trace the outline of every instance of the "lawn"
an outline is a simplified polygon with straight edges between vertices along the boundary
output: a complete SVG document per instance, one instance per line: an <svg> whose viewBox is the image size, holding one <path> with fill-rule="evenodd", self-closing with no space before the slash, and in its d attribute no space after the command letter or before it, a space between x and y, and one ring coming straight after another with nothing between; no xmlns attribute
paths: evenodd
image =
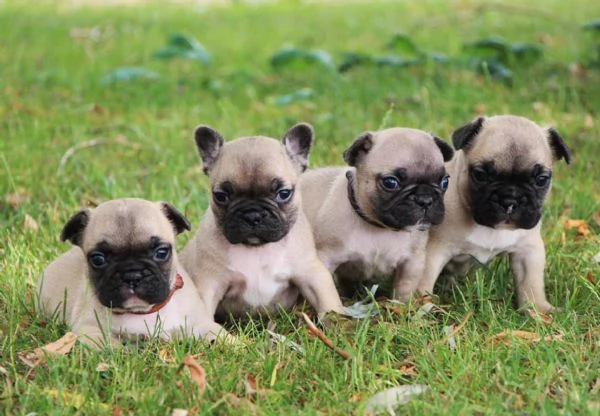
<svg viewBox="0 0 600 416"><path fill-rule="evenodd" d="M366 399L386 388L401 385L427 385L430 389L397 409L397 414L598 414L600 410L600 266L592 261L600 246L600 67L596 61L600 37L580 26L600 16L600 2L543 0L507 3L465 1L280 3L255 5L201 6L155 4L126 7L73 7L55 2L0 1L0 408L5 414L166 415L174 409L187 409L190 414L362 414ZM200 123L211 125L228 138L255 133L279 138L296 121L310 121L317 134L310 161L312 167L342 163L341 153L361 131L388 126L421 127L449 140L452 130L478 114L516 113L557 128L573 151L574 163L555 165L552 195L544 213L543 235L547 246L547 291L550 301L563 310L544 322L519 314L513 307L511 278L506 261L497 261L463 279L458 287L440 295L440 312L424 315L413 309L382 302L374 318L330 324L323 332L352 357L346 361L309 333L297 314L284 314L270 323L241 323L232 329L247 345L209 347L199 342L151 343L143 347L93 352L78 344L69 354L50 357L32 370L19 356L59 338L68 330L58 322L41 320L34 312L35 282L47 263L69 247L57 239L63 224L79 207L126 196L169 201L186 213L196 228L208 202L207 178L202 175L192 138L193 127ZM503 66L490 65L474 70L475 52L497 54L490 46L464 50L463 44L496 36L508 43L536 44L522 55L510 54ZM159 59L153 56L177 32L197 40L211 57L196 49L194 59ZM206 370L207 389L203 394L180 364L188 353ZM152 77L115 81L114 69L135 67L151 72ZM299 344L305 353L269 341L266 326ZM522 337L493 338L508 329L537 334L541 340ZM357 65L340 74L337 68L350 51ZM579 230L565 228L566 219L584 220ZM423 59L420 52L445 54L446 59ZM286 45L302 49L278 53L273 66L272 55ZM398 32L411 38L396 38L393 50L385 47ZM456 329L451 348L445 327ZM187 232L178 241L180 249L192 234ZM256 380L258 393L247 388L248 381Z"/></svg>

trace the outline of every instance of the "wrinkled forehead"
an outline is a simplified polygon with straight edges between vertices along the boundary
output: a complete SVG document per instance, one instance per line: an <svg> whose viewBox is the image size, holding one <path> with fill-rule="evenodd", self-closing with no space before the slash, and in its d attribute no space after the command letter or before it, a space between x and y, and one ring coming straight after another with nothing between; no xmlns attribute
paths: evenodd
<svg viewBox="0 0 600 416"><path fill-rule="evenodd" d="M277 181L285 185L290 185L296 182L297 173L284 148L279 142L274 139L263 137L252 137L239 139L225 144L211 174L211 182L213 186L219 186L227 182L238 188L246 189L258 187L270 187Z"/></svg>
<svg viewBox="0 0 600 416"><path fill-rule="evenodd" d="M412 132L392 135L387 135L383 137L375 137L375 143L371 151L367 156L369 167L380 172L392 172L397 169L402 168L415 175L426 175L443 171L444 167L443 155L435 143L432 137L424 132L416 133Z"/></svg>
<svg viewBox="0 0 600 416"><path fill-rule="evenodd" d="M173 243L175 239L175 235L172 225L158 207L133 204L121 204L109 209L104 209L100 206L93 211L89 222L84 232L83 248L86 252L101 242L115 249L125 249L147 244L152 241L157 239L162 242Z"/></svg>
<svg viewBox="0 0 600 416"><path fill-rule="evenodd" d="M550 168L552 164L552 154L548 140L543 130L535 125L531 126L525 125L503 126L486 126L476 138L469 152L469 159L477 161L493 161L497 169L508 170L516 170L540 165Z"/></svg>

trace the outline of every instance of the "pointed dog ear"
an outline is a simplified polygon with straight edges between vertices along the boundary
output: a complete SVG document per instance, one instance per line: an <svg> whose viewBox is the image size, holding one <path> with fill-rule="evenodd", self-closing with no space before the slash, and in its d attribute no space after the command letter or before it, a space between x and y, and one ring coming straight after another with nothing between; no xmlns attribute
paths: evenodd
<svg viewBox="0 0 600 416"><path fill-rule="evenodd" d="M201 158L203 171L203 172L208 175L214 163L217 158L224 143L224 140L220 134L215 130L207 126L199 125L194 129L194 137L197 149Z"/></svg>
<svg viewBox="0 0 600 416"><path fill-rule="evenodd" d="M344 160L348 165L354 167L358 165L363 157L370 151L373 145L373 134L369 132L364 132L356 138L354 142L344 151L343 156Z"/></svg>
<svg viewBox="0 0 600 416"><path fill-rule="evenodd" d="M314 137L314 132L312 126L307 123L298 123L290 128L284 135L281 141L289 157L299 170L301 172L305 171L308 165L308 157Z"/></svg>
<svg viewBox="0 0 600 416"><path fill-rule="evenodd" d="M567 164L570 164L572 160L572 155L569 149L564 142L563 138L560 135L554 128L547 128L549 143L553 153L554 159L558 161L559 160L564 159Z"/></svg>
<svg viewBox="0 0 600 416"><path fill-rule="evenodd" d="M177 235L187 230L191 230L191 225L187 218L181 213L172 205L168 203L164 202L159 202L162 211L166 217L172 225Z"/></svg>
<svg viewBox="0 0 600 416"><path fill-rule="evenodd" d="M67 222L64 226L61 232L60 236L60 240L64 242L69 240L73 245L81 246L83 237L83 233L85 229L89 222L91 215L91 209L82 209L72 216Z"/></svg>
<svg viewBox="0 0 600 416"><path fill-rule="evenodd" d="M485 117L479 117L474 120L462 126L455 130L452 134L452 141L453 145L456 150L467 149L478 134L481 130Z"/></svg>
<svg viewBox="0 0 600 416"><path fill-rule="evenodd" d="M454 154L454 149L447 143L442 139L436 136L432 136L436 144L441 152L442 153L444 162L448 162L449 161L453 158Z"/></svg>

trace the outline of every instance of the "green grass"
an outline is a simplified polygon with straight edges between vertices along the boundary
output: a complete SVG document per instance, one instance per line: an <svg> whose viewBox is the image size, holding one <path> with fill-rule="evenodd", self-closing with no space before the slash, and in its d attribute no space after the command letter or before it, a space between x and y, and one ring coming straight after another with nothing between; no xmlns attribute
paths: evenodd
<svg viewBox="0 0 600 416"><path fill-rule="evenodd" d="M598 250L598 227L591 218L600 207L600 99L600 70L574 76L567 67L591 54L592 37L578 26L600 16L600 3L580 0L569 2L535 0L525 7L517 4L479 8L482 3L430 1L388 3L240 5L208 9L153 5L130 8L80 8L12 1L0 5L0 197L13 192L27 193L29 199L14 208L3 201L0 213L0 409L7 414L111 414L168 414L172 408L190 409L191 414L360 414L362 401L383 388L414 383L430 385L430 391L398 409L398 414L597 414L600 403L598 380L600 364L600 296L598 285L585 277L600 279L600 269L590 259ZM79 345L68 356L56 358L31 373L16 355L59 338L67 329L58 323L42 321L32 310L35 281L47 263L68 247L56 238L67 217L90 201L130 196L167 200L186 212L196 227L207 204L207 180L201 173L190 132L197 123L212 125L229 138L253 133L278 137L292 124L301 120L313 123L317 136L310 165L342 164L341 152L361 132L385 124L421 128L448 138L452 130L473 117L482 106L487 114L516 113L558 128L574 152L573 166L556 165L552 195L545 213L543 231L548 250L547 291L551 303L564 308L548 326L518 314L512 306L512 284L506 262L497 262L467 277L458 288L442 297L446 313L418 320L412 311L382 312L376 319L357 322L352 330L334 326L325 330L338 346L353 352L354 358L345 362L307 333L300 319L291 314L277 318L275 330L304 346L306 355L269 345L262 326L247 324L235 330L250 346L210 348L189 342L167 344L156 342L139 349L93 352ZM512 85L496 82L454 63L405 69L361 67L340 76L317 66L273 70L268 57L284 44L328 50L338 62L344 51L385 52L383 46L395 32L408 32L422 48L460 57L462 42L498 34L513 42L547 42L543 60L527 69L516 69ZM211 52L214 61L209 68L188 61L158 61L151 57L172 32L191 33ZM120 66L140 66L162 74L160 79L107 86L98 82L106 73ZM505 329L521 329L546 335L562 332L562 340L531 344L517 340L506 346L489 343L490 337ZM197 361L206 369L209 386L202 398L179 366L185 353L201 354ZM576 239L571 231L561 243L563 217L586 219L592 226L592 238ZM253 374L267 393L235 403L227 393L245 398L244 378ZM444 338L444 326L461 322L470 311L474 313L456 337L457 349L451 352ZM77 151L58 173L60 158L73 144L101 138L110 142ZM274 99L302 88L312 88L313 98L279 107ZM99 27L100 39L73 40L69 34L73 28ZM39 231L22 228L26 214L38 221ZM405 376L400 367L410 362L417 374ZM164 362L158 354L165 348L176 361ZM54 390L73 393L65 398L54 399ZM106 372L95 371L100 362L111 365ZM586 115L593 117L595 125L586 127ZM178 242L182 248L190 232Z"/></svg>

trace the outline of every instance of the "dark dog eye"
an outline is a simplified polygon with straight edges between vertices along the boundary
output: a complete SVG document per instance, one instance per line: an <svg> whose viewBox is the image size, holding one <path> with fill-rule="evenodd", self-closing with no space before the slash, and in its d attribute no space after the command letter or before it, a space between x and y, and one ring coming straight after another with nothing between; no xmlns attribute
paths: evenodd
<svg viewBox="0 0 600 416"><path fill-rule="evenodd" d="M449 176L444 176L440 182L440 187L442 190L446 190L448 186L449 182Z"/></svg>
<svg viewBox="0 0 600 416"><path fill-rule="evenodd" d="M539 175L535 178L535 182L536 186L540 187L544 187L547 186L550 181L550 177L547 175Z"/></svg>
<svg viewBox="0 0 600 416"><path fill-rule="evenodd" d="M217 204L226 204L229 200L229 195L227 192L223 191L213 191L213 198Z"/></svg>
<svg viewBox="0 0 600 416"><path fill-rule="evenodd" d="M100 268L104 267L107 263L106 257L104 253L96 251L89 254L89 262L93 268Z"/></svg>
<svg viewBox="0 0 600 416"><path fill-rule="evenodd" d="M293 194L293 190L286 188L279 190L276 195L276 201L279 203L284 203L288 201L289 201Z"/></svg>
<svg viewBox="0 0 600 416"><path fill-rule="evenodd" d="M165 245L161 245L155 249L153 256L153 259L156 261L163 262L167 260L170 256L171 251L170 247L169 247Z"/></svg>
<svg viewBox="0 0 600 416"><path fill-rule="evenodd" d="M470 173L472 179L476 182L483 183L487 181L488 177L487 173L483 170L478 168L474 169L472 169Z"/></svg>
<svg viewBox="0 0 600 416"><path fill-rule="evenodd" d="M400 186L399 182L397 178L393 176L386 176L381 179L381 184L383 188L389 191L393 191L398 190Z"/></svg>

